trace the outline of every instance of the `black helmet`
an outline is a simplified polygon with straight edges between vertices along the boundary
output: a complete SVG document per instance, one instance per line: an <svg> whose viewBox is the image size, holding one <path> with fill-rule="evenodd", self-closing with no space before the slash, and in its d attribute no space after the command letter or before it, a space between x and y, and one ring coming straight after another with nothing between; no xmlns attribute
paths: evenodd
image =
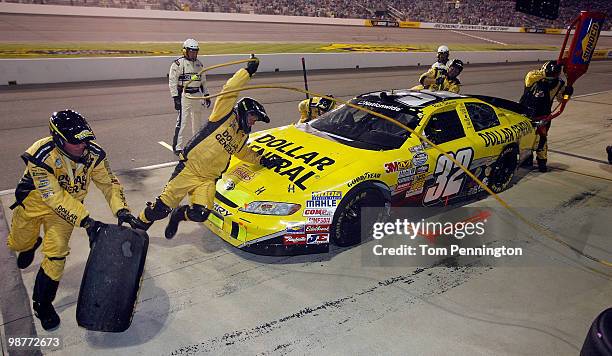
<svg viewBox="0 0 612 356"><path fill-rule="evenodd" d="M544 70L544 73L547 78L555 78L559 76L561 72L562 66L555 61L546 61L542 67L542 70Z"/></svg>
<svg viewBox="0 0 612 356"><path fill-rule="evenodd" d="M247 116L249 113L254 114L258 117L256 121L262 121L266 123L271 122L262 104L255 100L248 97L246 97L239 100L236 105L235 108L238 118L239 126L245 133L249 134L252 128L248 125Z"/></svg>
<svg viewBox="0 0 612 356"><path fill-rule="evenodd" d="M334 104L333 100L321 97L316 106L319 111L319 114L322 114L328 111L332 108ZM329 94L328 97L333 98L334 98L333 95Z"/></svg>
<svg viewBox="0 0 612 356"><path fill-rule="evenodd" d="M58 148L67 155L72 158L64 149L64 144L67 142L71 144L78 144L90 141L95 139L95 136L89 125L83 116L77 112L72 110L65 110L61 111L55 112L51 115L49 122L49 127L51 135L56 146Z"/></svg>
<svg viewBox="0 0 612 356"><path fill-rule="evenodd" d="M463 70L464 64L460 59L454 59L451 63L449 67L456 67L459 71L460 73Z"/></svg>

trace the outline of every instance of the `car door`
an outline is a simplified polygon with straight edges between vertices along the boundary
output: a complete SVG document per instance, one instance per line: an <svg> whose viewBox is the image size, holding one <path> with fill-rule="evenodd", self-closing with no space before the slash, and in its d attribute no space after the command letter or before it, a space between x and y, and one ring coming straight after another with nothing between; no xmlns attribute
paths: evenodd
<svg viewBox="0 0 612 356"><path fill-rule="evenodd" d="M423 125L421 133L443 150L466 167L470 167L475 155L472 139L468 135L467 121L461 118L457 110L460 103L454 103L434 110ZM435 148L425 144L424 152L427 157L428 173L423 181L422 204L426 206L441 205L446 205L453 200L465 195L464 189L468 180L466 173L462 170L451 160Z"/></svg>

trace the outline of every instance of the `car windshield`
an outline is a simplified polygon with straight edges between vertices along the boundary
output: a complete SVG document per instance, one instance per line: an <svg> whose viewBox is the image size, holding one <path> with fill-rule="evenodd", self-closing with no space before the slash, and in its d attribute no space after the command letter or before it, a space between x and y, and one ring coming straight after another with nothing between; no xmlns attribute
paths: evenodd
<svg viewBox="0 0 612 356"><path fill-rule="evenodd" d="M410 135L409 132L394 123L358 109L343 105L337 109L324 114L312 122L311 126L320 131L330 134L344 144L355 147L374 150L398 149ZM393 103L372 100L365 98L357 98L349 102L352 104L361 106L394 119L412 129L416 128L420 120L418 110Z"/></svg>

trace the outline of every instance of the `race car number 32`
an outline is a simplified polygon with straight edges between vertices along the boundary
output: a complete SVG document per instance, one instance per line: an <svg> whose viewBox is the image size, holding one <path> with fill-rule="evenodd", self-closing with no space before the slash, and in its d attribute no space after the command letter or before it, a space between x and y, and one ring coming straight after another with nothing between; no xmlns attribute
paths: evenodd
<svg viewBox="0 0 612 356"><path fill-rule="evenodd" d="M446 156L439 155L434 173L436 180L434 184L427 190L423 200L426 203L445 197L454 195L460 192L466 175L464 171ZM456 154L449 152L448 154L452 156L464 166L464 167L469 168L474 155L472 148L464 148L457 151Z"/></svg>

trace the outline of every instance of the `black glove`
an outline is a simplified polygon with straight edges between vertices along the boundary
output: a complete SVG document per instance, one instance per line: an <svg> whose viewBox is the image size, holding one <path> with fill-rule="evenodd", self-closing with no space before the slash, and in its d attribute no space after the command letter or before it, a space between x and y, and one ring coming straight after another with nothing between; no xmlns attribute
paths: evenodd
<svg viewBox="0 0 612 356"><path fill-rule="evenodd" d="M89 243L91 249L101 229L107 225L102 222L94 220L88 216L81 222L80 226L86 229L87 234L89 238Z"/></svg>
<svg viewBox="0 0 612 356"><path fill-rule="evenodd" d="M211 100L207 98L206 100L205 98L205 102L206 108L209 108L211 104Z"/></svg>
<svg viewBox="0 0 612 356"><path fill-rule="evenodd" d="M128 209L125 208L120 210L117 213L118 223L116 223L120 226L124 224L122 223L126 223L128 224L133 228L139 228L140 226L137 220L131 213Z"/></svg>
<svg viewBox="0 0 612 356"><path fill-rule="evenodd" d="M571 86L566 86L564 90L564 91L563 95L566 96L566 95L568 96L572 96L573 94L573 87Z"/></svg>
<svg viewBox="0 0 612 356"><path fill-rule="evenodd" d="M444 75L437 77L436 80L436 85L437 85L441 88L444 84L444 82L446 78Z"/></svg>
<svg viewBox="0 0 612 356"><path fill-rule="evenodd" d="M251 57L251 59L255 59L255 61L249 61L247 64L247 65L246 69L250 76L251 76L257 71L259 64L259 59L252 54Z"/></svg>
<svg viewBox="0 0 612 356"><path fill-rule="evenodd" d="M272 156L267 158L265 157L261 157L260 161L260 165L264 167L269 169L273 168L279 164L280 164L281 160L276 156Z"/></svg>
<svg viewBox="0 0 612 356"><path fill-rule="evenodd" d="M181 97L179 96L174 96L173 98L174 106L175 110L180 111L182 107L181 104Z"/></svg>

